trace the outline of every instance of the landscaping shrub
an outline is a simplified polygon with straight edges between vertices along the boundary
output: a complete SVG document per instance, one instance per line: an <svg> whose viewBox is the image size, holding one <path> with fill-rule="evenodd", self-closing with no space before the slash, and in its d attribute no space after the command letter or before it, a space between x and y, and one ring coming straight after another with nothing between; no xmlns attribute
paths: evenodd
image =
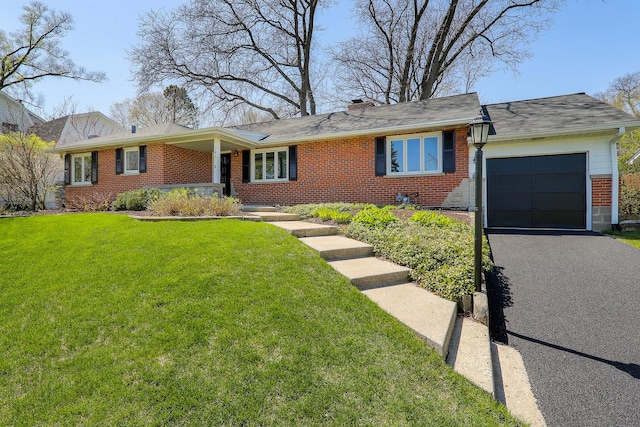
<svg viewBox="0 0 640 427"><path fill-rule="evenodd" d="M312 217L318 217L324 221L328 221L334 219L335 217L339 212L338 210L324 207L316 210L312 212Z"/></svg>
<svg viewBox="0 0 640 427"><path fill-rule="evenodd" d="M111 192L93 192L87 195L83 194L77 195L74 197L67 199L66 207L70 209L86 212L91 212L108 211L111 207L112 202L115 198Z"/></svg>
<svg viewBox="0 0 640 427"><path fill-rule="evenodd" d="M162 192L156 188L150 188L148 189L141 189L124 192L117 195L116 200L111 204L111 209L116 211L123 210L143 211L147 209L147 205L152 201L157 200L162 196Z"/></svg>
<svg viewBox="0 0 640 427"><path fill-rule="evenodd" d="M640 174L636 173L637 174L628 174L623 176L621 189L620 212L623 219L640 219Z"/></svg>
<svg viewBox="0 0 640 427"><path fill-rule="evenodd" d="M474 239L473 228L462 222L454 220L445 225L445 221L439 221L436 216L432 216L430 221L425 220L403 221L393 221L386 224L377 220L385 215L382 208L374 213L369 212L362 215L363 221L359 220L357 215L345 231L347 236L373 245L375 252L396 263L411 268L411 277L423 286L436 294L453 301L459 301L462 296L474 293ZM492 266L486 241L483 250L483 268L488 271ZM376 220L369 220L373 216Z"/></svg>
<svg viewBox="0 0 640 427"><path fill-rule="evenodd" d="M337 211L344 214L345 212L352 213L369 207L373 207L375 205L360 203L323 203L319 204L304 204L292 206L278 206L283 212L294 213L300 216L300 218L305 219L314 217L318 217L317 211L321 209L329 209Z"/></svg>
<svg viewBox="0 0 640 427"><path fill-rule="evenodd" d="M339 224L348 224L352 221L353 217L354 216L350 213L346 212L340 212L336 213L333 219Z"/></svg>
<svg viewBox="0 0 640 427"><path fill-rule="evenodd" d="M354 216L352 223L361 224L370 227L385 227L391 224L398 222L399 220L389 209L373 207L367 207Z"/></svg>
<svg viewBox="0 0 640 427"><path fill-rule="evenodd" d="M311 216L314 218L319 218L323 221L328 221L332 220L339 224L347 224L351 222L353 215L349 212L341 212L336 209L325 207L321 207L312 211Z"/></svg>
<svg viewBox="0 0 640 427"><path fill-rule="evenodd" d="M236 215L240 210L240 203L238 199L227 197L220 198L216 195L210 196L201 196L193 194L187 189L183 188L179 188L171 191L163 195L158 199L150 202L147 209L155 216L225 216Z"/></svg>
<svg viewBox="0 0 640 427"><path fill-rule="evenodd" d="M437 213L433 211L422 211L413 215L409 220L420 224L424 226L432 226L443 227L451 225L454 220L444 215Z"/></svg>

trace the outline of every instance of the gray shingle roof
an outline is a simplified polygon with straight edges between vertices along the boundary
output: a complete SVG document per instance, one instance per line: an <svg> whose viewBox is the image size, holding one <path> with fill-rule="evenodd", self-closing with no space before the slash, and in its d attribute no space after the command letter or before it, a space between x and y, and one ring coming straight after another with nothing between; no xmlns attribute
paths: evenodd
<svg viewBox="0 0 640 427"><path fill-rule="evenodd" d="M390 105L359 109L352 111L342 111L326 114L282 120L278 120L233 127L233 129L261 133L266 135L262 142L302 139L307 139L313 137L324 138L333 135L360 131L364 133L375 129L397 128L415 126L436 126L444 122L461 124L465 123L480 113L480 103L476 93L475 93Z"/></svg>
<svg viewBox="0 0 640 427"><path fill-rule="evenodd" d="M426 130L434 130L465 126L480 113L481 107L476 93L347 111L251 124L226 128L215 127L194 130L172 123L166 123L138 129L136 134L126 132L70 143L64 147L57 147L56 151L62 152L110 146L155 142L180 143L186 148L208 150L210 145L201 146L203 142L219 138L226 144L224 149L240 147L247 148L293 144L300 142L365 135L388 135ZM489 140L513 139L601 131L609 132L623 126L631 128L640 127L640 121L634 117L609 105L583 93L569 95L493 104L482 107L493 122L494 131Z"/></svg>
<svg viewBox="0 0 640 427"><path fill-rule="evenodd" d="M28 131L35 134L42 139L48 142L53 141L57 143L59 140L64 129L66 123L68 119L68 115L63 117L46 122L40 123L33 126Z"/></svg>
<svg viewBox="0 0 640 427"><path fill-rule="evenodd" d="M485 111L493 122L495 137L499 138L533 136L540 133L578 131L601 127L638 126L639 119L584 93L573 94L535 99L484 105Z"/></svg>
<svg viewBox="0 0 640 427"><path fill-rule="evenodd" d="M160 142L163 136L179 134L191 131L192 129L173 123L162 123L156 125L145 127L139 127L136 129L136 133L132 133L131 130L93 138L89 140L75 141L67 143L64 148L72 148L77 145L81 146L85 146L89 143L96 146L106 144L113 142L126 141L153 137L157 137Z"/></svg>

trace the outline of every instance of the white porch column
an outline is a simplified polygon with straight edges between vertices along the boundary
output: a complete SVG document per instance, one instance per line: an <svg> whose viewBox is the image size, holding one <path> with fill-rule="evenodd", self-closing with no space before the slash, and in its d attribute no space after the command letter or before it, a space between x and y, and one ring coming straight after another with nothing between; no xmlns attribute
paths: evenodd
<svg viewBox="0 0 640 427"><path fill-rule="evenodd" d="M214 145L212 155L212 183L216 184L220 184L220 170L221 166L220 157L220 138L215 137L213 145Z"/></svg>

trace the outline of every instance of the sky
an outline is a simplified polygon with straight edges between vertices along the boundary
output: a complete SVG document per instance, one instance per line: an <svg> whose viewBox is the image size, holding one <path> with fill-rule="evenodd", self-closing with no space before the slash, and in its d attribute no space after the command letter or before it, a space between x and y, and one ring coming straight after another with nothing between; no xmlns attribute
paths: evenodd
<svg viewBox="0 0 640 427"><path fill-rule="evenodd" d="M472 90L478 92L482 104L544 97L581 92L592 94L604 91L614 79L625 74L640 71L640 56L638 52L637 33L629 22L635 22L640 14L640 0L565 0L562 7L552 18L552 24L529 48L531 56L519 66L517 76L511 71L499 71L478 81ZM63 40L62 47L69 52L75 63L93 71L105 71L109 80L103 83L81 82L49 78L34 85L34 92L44 95L44 112L49 113L70 95L79 112L98 110L108 115L111 104L137 96L136 84L132 81L127 51L138 42L137 31L140 17L150 10L164 9L171 10L183 0L112 0L106 1L40 0L52 9L70 12L74 18L75 27ZM324 11L318 22L325 29L318 34L325 42L337 41L352 35L355 27L349 0L339 0L329 9ZM14 0L3 4L0 14L0 28L7 32L17 29L17 20L27 0Z"/></svg>

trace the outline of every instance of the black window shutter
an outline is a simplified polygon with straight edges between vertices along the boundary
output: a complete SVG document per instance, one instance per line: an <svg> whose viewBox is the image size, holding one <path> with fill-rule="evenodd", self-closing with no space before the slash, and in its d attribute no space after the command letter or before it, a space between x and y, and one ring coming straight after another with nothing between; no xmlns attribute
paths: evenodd
<svg viewBox="0 0 640 427"><path fill-rule="evenodd" d="M386 175L386 137L376 137L375 140L375 176L382 176Z"/></svg>
<svg viewBox="0 0 640 427"><path fill-rule="evenodd" d="M94 184L98 183L98 152L94 150L91 154L91 183Z"/></svg>
<svg viewBox="0 0 640 427"><path fill-rule="evenodd" d="M116 151L116 174L122 174L123 172L123 149L121 148L117 148Z"/></svg>
<svg viewBox="0 0 640 427"><path fill-rule="evenodd" d="M444 131L443 134L443 172L448 173L455 172L455 131Z"/></svg>
<svg viewBox="0 0 640 427"><path fill-rule="evenodd" d="M147 172L147 146L143 145L144 146L139 146L139 173L143 173Z"/></svg>
<svg viewBox="0 0 640 427"><path fill-rule="evenodd" d="M64 159L64 184L66 185L70 185L71 183L71 155L69 154L65 154Z"/></svg>
<svg viewBox="0 0 640 427"><path fill-rule="evenodd" d="M297 176L297 146L289 146L289 180L292 181L297 181L298 177Z"/></svg>
<svg viewBox="0 0 640 427"><path fill-rule="evenodd" d="M243 150L242 153L242 183L246 183L250 182L250 150Z"/></svg>

